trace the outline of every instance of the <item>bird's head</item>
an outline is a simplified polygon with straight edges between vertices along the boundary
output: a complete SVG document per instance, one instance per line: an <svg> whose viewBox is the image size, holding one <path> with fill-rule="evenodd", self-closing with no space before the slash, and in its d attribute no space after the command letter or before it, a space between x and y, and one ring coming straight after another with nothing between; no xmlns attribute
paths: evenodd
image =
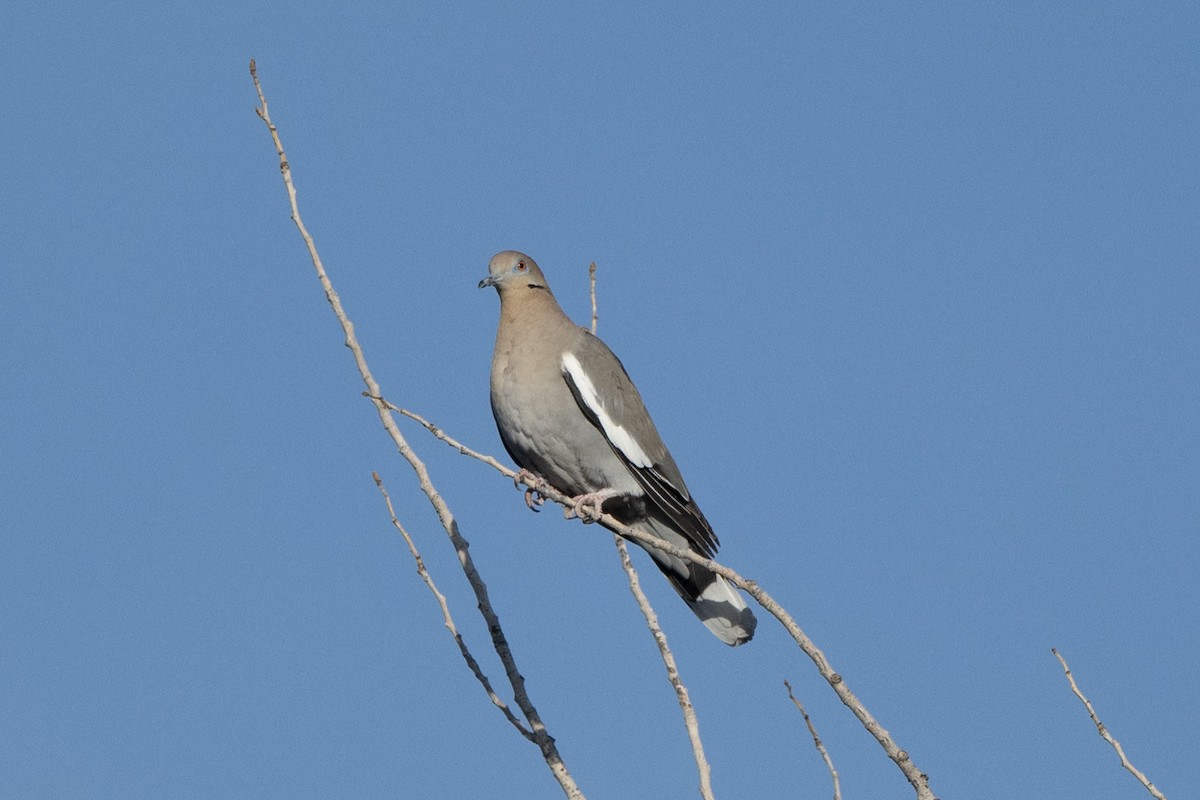
<svg viewBox="0 0 1200 800"><path fill-rule="evenodd" d="M511 291L519 289L537 289L549 291L547 283L542 272L535 261L529 256L517 251L502 251L491 258L488 269L489 275L478 283L479 288L494 286L502 296Z"/></svg>

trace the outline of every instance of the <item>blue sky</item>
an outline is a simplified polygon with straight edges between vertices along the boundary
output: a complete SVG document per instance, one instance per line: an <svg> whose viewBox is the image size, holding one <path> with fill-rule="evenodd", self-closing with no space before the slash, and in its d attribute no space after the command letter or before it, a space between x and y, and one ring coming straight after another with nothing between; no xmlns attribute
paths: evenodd
<svg viewBox="0 0 1200 800"><path fill-rule="evenodd" d="M1073 698L1049 649L1058 646L1127 754L1170 796L1196 794L1200 769L1188 736L1200 711L1197 577L1200 572L1200 188L1200 13L1190 4L772 4L733 9L706 4L445 4L336 6L302 2L283 7L46 4L5 10L0 28L0 243L3 255L0 480L0 797L296 797L549 798L562 796L533 747L515 735L472 680L388 518L370 476L379 470L485 670L502 679L445 535L377 422L295 231L246 67L254 56L293 166L303 212L387 397L500 456L486 394L497 297L474 288L494 251L518 247L536 257L569 314L587 319L587 262L599 263L600 333L623 359L723 545L720 558L780 599L945 797L1010 798L1015 790L1099 800L1140 794ZM604 531L528 512L510 482L405 426L467 534L541 713L588 797L696 797L697 778L673 696ZM721 647L641 557L644 578L695 699L718 797L828 796L829 778L781 684L786 677L809 709L839 769L845 797L908 797L902 777L776 625L765 620L750 646Z"/></svg>

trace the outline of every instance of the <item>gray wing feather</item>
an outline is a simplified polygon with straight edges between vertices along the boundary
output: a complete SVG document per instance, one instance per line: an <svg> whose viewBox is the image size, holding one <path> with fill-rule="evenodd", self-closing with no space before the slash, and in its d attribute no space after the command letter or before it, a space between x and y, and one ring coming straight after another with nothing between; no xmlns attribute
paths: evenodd
<svg viewBox="0 0 1200 800"><path fill-rule="evenodd" d="M658 433L640 395L617 356L598 338L582 328L573 353L590 378L598 400L606 416L627 430L651 462L648 467L633 463L622 449L609 438L596 410L591 407L570 372L564 368L563 377L581 411L600 432L645 492L646 498L683 534L699 553L712 558L720 544L709 523L691 497L677 466Z"/></svg>

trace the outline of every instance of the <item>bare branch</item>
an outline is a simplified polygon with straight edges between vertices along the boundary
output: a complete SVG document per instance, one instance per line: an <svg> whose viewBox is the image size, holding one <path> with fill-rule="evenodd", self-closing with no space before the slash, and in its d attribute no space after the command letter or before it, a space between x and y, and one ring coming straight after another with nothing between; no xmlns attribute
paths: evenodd
<svg viewBox="0 0 1200 800"><path fill-rule="evenodd" d="M460 563L476 596L479 609L485 620L495 649L503 664L517 704L527 721L544 759L566 795L570 800L583 800L584 796L572 777L525 689L524 678L518 668L497 616L489 601L486 586L474 565L465 539L460 534L457 523L447 504L433 485L425 465L411 448L401 433L388 407L378 399L374 401L381 423L399 451L416 473L419 483L457 552ZM350 321L324 268L312 238L302 222L290 169L276 126L271 121L266 100L252 58L250 71L260 103L256 112L266 125L274 143L291 209L291 217L304 240L326 297L343 329L346 346L350 349L370 398L381 398L382 393L369 368Z"/></svg>
<svg viewBox="0 0 1200 800"><path fill-rule="evenodd" d="M631 592L634 596L660 651L669 680L675 690L684 718L685 724L700 777L700 790L703 800L713 800L711 781L711 769L704 752L697 718L687 689L680 677L673 654L668 645L667 639L658 622L656 614L640 586L638 575L629 557L627 548L623 539L614 533L615 543L628 578Z"/></svg>
<svg viewBox="0 0 1200 800"><path fill-rule="evenodd" d="M669 681L675 691L682 713L700 778L700 789L703 800L713 800L711 781L711 767L707 761L699 731L698 720L687 689L680 675L666 637L659 624L656 613L640 586L639 576L628 554L624 539L614 533L614 540L623 568L626 572L630 588L651 632L664 663ZM596 265L594 261L589 264L589 291L592 311L591 332L596 334L598 321L596 286Z"/></svg>
<svg viewBox="0 0 1200 800"><path fill-rule="evenodd" d="M681 558L688 560L724 577L744 590L781 623L804 653L813 661L822 677L826 679L840 699L855 715L897 765L913 787L919 800L937 800L928 786L928 777L915 766L908 753L899 747L888 732L871 714L847 685L841 675L834 671L826 656L804 632L786 610L757 583L710 559L623 524L609 514L604 514L601 519L604 524L629 539L634 539ZM562 502L554 493L542 492L550 500Z"/></svg>
<svg viewBox="0 0 1200 800"><path fill-rule="evenodd" d="M1063 668L1072 690L1085 707L1100 736L1106 740L1118 754L1121 765L1135 777L1147 790L1151 795L1159 800L1166 800L1165 795L1153 785L1147 777L1128 760L1119 742L1110 734L1105 726L1098 717L1091 703L1080 690L1066 661L1056 648L1052 648L1052 652Z"/></svg>
<svg viewBox="0 0 1200 800"><path fill-rule="evenodd" d="M327 298L343 328L346 346L351 350L367 390L366 394L373 399L382 424L403 457L408 461L457 552L464 571L474 591L513 690L515 700L525 717L547 764L569 798L583 798L528 696L524 683L497 617L488 600L486 587L474 566L465 541L447 504L433 486L425 466L401 434L376 382L370 372L351 323L324 269L312 239L300 218L291 171L276 127L270 119L267 103L254 64L251 59L250 70L260 102L256 112L267 126L275 146L294 221L306 245ZM628 527L607 513L597 520L627 539L631 539L700 565L730 580L751 595L760 606L780 622L846 705L898 766L915 790L918 800L936 800L928 786L928 778L912 762L907 752L899 748L889 734L873 717L832 668L827 659L780 604L758 585L723 565L651 535ZM520 473L515 479L547 498L570 508L573 500L542 481Z"/></svg>
<svg viewBox="0 0 1200 800"><path fill-rule="evenodd" d="M609 514L583 521L602 521L605 527L627 539L634 540L699 565L724 577L747 592L766 611L778 620L804 653L813 661L819 673L898 767L912 786L919 800L937 800L928 785L928 776L919 770L907 752L899 747L889 733L873 716L832 667L824 654L804 632L786 610L756 582L742 576L728 567L652 535L627 526ZM514 480L570 511L573 507L573 499L547 483L527 473L518 473ZM486 463L495 460L454 443L455 448ZM506 476L513 477L513 470L499 468Z"/></svg>
<svg viewBox="0 0 1200 800"><path fill-rule="evenodd" d="M378 473L373 471L372 476L384 499L393 525L402 536L415 562L418 573L436 599L442 611L445 627L449 630L468 666L485 690L492 702L504 715L513 726L528 740L537 743L534 735L515 716L505 701L495 692L488 679L471 653L455 624L445 597L438 589L427 569L421 556L408 532L397 518L391 499Z"/></svg>
<svg viewBox="0 0 1200 800"><path fill-rule="evenodd" d="M589 272L590 294L592 314L591 321L591 332L596 335L598 321L598 317L596 293L596 265L594 261L589 264Z"/></svg>
<svg viewBox="0 0 1200 800"><path fill-rule="evenodd" d="M814 742L831 775L833 784L833 800L841 800L840 782L839 775L828 752L818 734L809 716L801 703L794 695L789 682L785 679L784 684L787 689L788 696L802 715Z"/></svg>
<svg viewBox="0 0 1200 800"><path fill-rule="evenodd" d="M422 425L437 438L457 450L462 454L467 455L491 466L509 478L518 478L518 472L507 467L496 459L488 455L476 451L459 442L445 433L442 429L415 412L394 405L383 398L364 392L364 396L384 405L388 409L414 420Z"/></svg>

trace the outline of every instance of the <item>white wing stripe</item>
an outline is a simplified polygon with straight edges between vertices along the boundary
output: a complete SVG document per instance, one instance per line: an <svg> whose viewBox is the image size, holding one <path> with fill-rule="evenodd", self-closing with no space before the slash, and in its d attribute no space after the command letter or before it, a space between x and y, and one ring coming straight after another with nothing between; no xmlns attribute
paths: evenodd
<svg viewBox="0 0 1200 800"><path fill-rule="evenodd" d="M562 355L562 368L571 378L587 406L598 418L603 432L608 439L626 458L633 465L644 468L652 467L653 463L633 437L626 429L611 419L600 402L598 394L593 383L587 375L579 361L572 353L567 352Z"/></svg>

